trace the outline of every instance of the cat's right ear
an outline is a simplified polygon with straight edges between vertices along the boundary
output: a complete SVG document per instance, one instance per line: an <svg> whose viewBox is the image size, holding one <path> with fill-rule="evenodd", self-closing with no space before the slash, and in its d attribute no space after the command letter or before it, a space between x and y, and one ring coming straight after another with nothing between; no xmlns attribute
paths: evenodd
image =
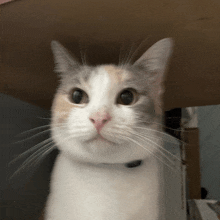
<svg viewBox="0 0 220 220"><path fill-rule="evenodd" d="M58 41L52 41L51 43L51 47L54 57L55 67L54 71L60 73L65 73L76 68L80 66L78 62L71 56L67 49L62 46Z"/></svg>

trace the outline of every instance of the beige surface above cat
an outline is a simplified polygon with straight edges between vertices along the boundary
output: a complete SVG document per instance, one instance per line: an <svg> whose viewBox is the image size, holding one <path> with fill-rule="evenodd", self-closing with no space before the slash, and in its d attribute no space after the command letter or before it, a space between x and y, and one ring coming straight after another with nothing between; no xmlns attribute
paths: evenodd
<svg viewBox="0 0 220 220"><path fill-rule="evenodd" d="M110 63L117 63L119 59L120 47L122 57L136 49L141 41L145 39L140 48L133 56L133 61L137 58L148 48L157 41L165 37L173 37L175 41L174 53L172 59L166 82L165 105L166 109L177 107L181 107L214 104L220 104L220 2L216 0L181 0L177 1L167 0L157 0L153 1L139 0L133 1L123 0L119 1L83 0L69 1L47 0L43 1L29 0L21 0L1 5L1 59L0 82L0 92L5 93L45 108L50 108L51 102L57 83L57 78L53 70L53 60L50 45L51 40L59 40L64 46L68 48L80 59L80 46L83 52L86 47L86 61L91 64Z"/></svg>

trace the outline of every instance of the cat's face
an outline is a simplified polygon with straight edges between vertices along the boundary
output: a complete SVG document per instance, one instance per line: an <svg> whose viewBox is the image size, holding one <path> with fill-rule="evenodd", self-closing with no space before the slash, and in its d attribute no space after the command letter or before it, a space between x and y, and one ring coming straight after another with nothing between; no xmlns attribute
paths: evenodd
<svg viewBox="0 0 220 220"><path fill-rule="evenodd" d="M117 66L113 65L102 65L97 67L83 66L79 65L59 43L53 42L52 46L58 71L61 72L61 82L54 99L52 110L52 136L59 149L64 153L75 159L98 163L124 163L145 158L153 153L158 149L161 118L162 109L161 96L163 90L162 83L163 75L168 58L170 54L171 42L169 39L164 39L153 46L137 61L132 65Z"/></svg>

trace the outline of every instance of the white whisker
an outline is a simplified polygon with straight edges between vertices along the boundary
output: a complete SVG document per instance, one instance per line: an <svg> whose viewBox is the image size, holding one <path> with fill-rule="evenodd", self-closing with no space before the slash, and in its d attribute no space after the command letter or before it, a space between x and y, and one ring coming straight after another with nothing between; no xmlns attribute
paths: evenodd
<svg viewBox="0 0 220 220"><path fill-rule="evenodd" d="M62 136L62 134L57 134L59 135L53 135L53 137L51 137L37 144L31 148L21 154L12 161L11 160L10 164L15 162L16 161L20 158L24 157L28 154L34 151L36 151L28 157L21 165L18 169L12 176L11 178L21 171L21 170L26 168L29 165L33 166L38 163L56 147L56 144L52 143L54 138ZM83 129L85 130L80 129L79 131L74 133L74 134L62 139L62 142L65 142L72 139L73 138L77 138L85 136L83 135L89 130L87 129ZM63 127L65 125L63 125L59 127Z"/></svg>
<svg viewBox="0 0 220 220"><path fill-rule="evenodd" d="M185 142L174 137L164 132L160 131L159 131L155 129L143 127L134 126L136 127L134 128L141 129L149 131L153 131L167 137L177 141L178 142L180 142L185 144ZM174 143L176 142L171 142Z"/></svg>
<svg viewBox="0 0 220 220"><path fill-rule="evenodd" d="M54 148L54 145L51 146L51 142L50 144L49 142L50 146L48 146L42 149L43 148L38 149L37 151L24 161L21 165L14 173L10 178L11 179L16 175L22 171L20 170L22 170L28 167L28 165L31 167L33 167L34 164L31 164L32 161L43 154L45 154L46 151L48 153L45 155L44 156L48 155L50 151L51 152ZM44 159L41 156L40 160Z"/></svg>
<svg viewBox="0 0 220 220"><path fill-rule="evenodd" d="M153 144L154 145L156 145L159 149L160 150L159 153L163 155L162 156L168 160L171 164L172 164L176 163L171 159L167 155L171 156L179 161L181 161L180 157L179 159L176 155L174 155L163 147L156 143L152 140L149 138L148 138L149 136L148 134L148 137L146 137L137 133L133 131L128 131L132 129L128 129L130 128L124 125L123 127L123 131L126 131L126 133L130 133L131 135L135 135L137 137L141 140L143 141L145 140ZM118 126L115 128L119 128L122 129L122 126ZM150 136L150 137L157 138L159 137L156 136ZM127 135L125 136L128 138L130 138ZM165 154L166 152L168 155ZM122 134L121 131L120 134ZM125 135L124 132L123 135ZM119 132L118 130L117 132Z"/></svg>
<svg viewBox="0 0 220 220"><path fill-rule="evenodd" d="M20 136L21 136L21 135L29 133L33 131L40 130L40 129L50 127L50 125L42 125L44 126L40 126L35 128L30 129L19 134L17 135Z"/></svg>
<svg viewBox="0 0 220 220"><path fill-rule="evenodd" d="M132 52L134 45L134 44L133 42L130 50L126 58L124 58L124 60L122 62L122 66L123 68L126 64L127 66L127 62ZM126 59L126 60L125 61L125 59Z"/></svg>
<svg viewBox="0 0 220 220"><path fill-rule="evenodd" d="M32 131L37 130L41 128L50 126L50 128L46 130L40 132L36 134L22 140L20 140L13 143L15 144L19 143L30 140L31 139L39 136L48 132L50 132L56 129L57 129L57 127L51 128L51 126L49 125L47 126L43 126L31 129L31 132ZM58 128L66 128L66 124L60 123L61 125L58 126ZM23 132L23 134L29 132L30 130L29 131ZM81 127L79 126L75 126L75 128Z"/></svg>
<svg viewBox="0 0 220 220"><path fill-rule="evenodd" d="M147 138L148 137L156 138L165 142L172 143L176 145L179 145L179 139L176 139L176 138L172 136L168 137L170 136L165 136L164 138L163 134L159 134L161 135L159 136L155 134L147 134ZM146 135L145 133L141 132L139 132L141 133L139 134ZM169 137L171 140L168 140Z"/></svg>
<svg viewBox="0 0 220 220"><path fill-rule="evenodd" d="M84 52L80 49L81 58L82 62L82 63L85 67L87 65L86 60L85 52L83 53Z"/></svg>
<svg viewBox="0 0 220 220"><path fill-rule="evenodd" d="M38 148L42 147L43 145L48 143L48 142L52 143L52 138L49 138L37 144L29 149L22 153L10 162L9 165L15 162L19 159L26 156L28 154L32 152Z"/></svg>
<svg viewBox="0 0 220 220"><path fill-rule="evenodd" d="M121 59L122 47L120 46L119 59L119 67L121 64Z"/></svg>
<svg viewBox="0 0 220 220"><path fill-rule="evenodd" d="M133 58L141 47L145 41L149 39L150 38L147 38L142 41L141 42L137 48L133 53L128 61L129 64L131 62Z"/></svg>
<svg viewBox="0 0 220 220"><path fill-rule="evenodd" d="M131 141L139 146L147 151L153 156L158 159L158 160L169 168L173 170L174 170L173 167L172 167L164 162L161 158L156 155L151 151L143 146L138 142L127 136L125 137L130 140L131 140Z"/></svg>
<svg viewBox="0 0 220 220"><path fill-rule="evenodd" d="M56 145L54 145L56 144L52 145L49 147L48 148L44 153L40 155L40 156L35 162L35 164L37 164L44 159L44 157L48 155L51 151L55 149Z"/></svg>
<svg viewBox="0 0 220 220"><path fill-rule="evenodd" d="M182 141L164 132L159 131L155 129L143 127L138 127L136 126L132 128L132 129L124 125L117 125L118 128L123 129L125 128L130 130L133 131L134 131L135 128L139 129L143 129L148 131L152 131L160 134L170 139L172 139L168 141L167 139L166 141L164 137L159 137L155 135L151 134L151 137L155 137L167 142L170 142L175 144L179 144L179 142L186 143ZM141 134L143 134L142 131Z"/></svg>
<svg viewBox="0 0 220 220"><path fill-rule="evenodd" d="M51 117L48 118L44 117L36 117L39 119L51 120Z"/></svg>
<svg viewBox="0 0 220 220"><path fill-rule="evenodd" d="M14 142L14 144L16 144L27 141L31 139L39 136L43 134L47 133L51 131L51 129L47 129L47 130L42 131L36 134L24 139Z"/></svg>
<svg viewBox="0 0 220 220"><path fill-rule="evenodd" d="M170 155L170 156L174 157L178 160L181 160L163 147L156 143L152 140L149 138L148 138L149 136L148 134L148 137L146 137L137 133L132 132L128 131L129 133L136 136L136 137L143 138L142 140L144 139L153 144L157 146L158 146L159 149L164 151ZM169 161L173 164L174 164L174 161L169 158L164 152L160 151L161 154ZM150 136L152 137L156 138L154 136Z"/></svg>
<svg viewBox="0 0 220 220"><path fill-rule="evenodd" d="M45 139L47 140L42 141L39 143L35 145L29 149L19 155L9 163L9 165L15 162L19 159L26 156L28 154L36 150L37 149L42 147L43 146L45 145L43 144L48 144L48 142L52 143L53 142L53 138L59 136L61 136L61 134L57 135L56 135L52 137Z"/></svg>
<svg viewBox="0 0 220 220"><path fill-rule="evenodd" d="M151 140L151 139L138 134L133 133L135 134L134 135L144 139L159 147L159 149L164 151L171 156L175 158L179 161L181 161L179 157L178 159L178 157L174 155L163 147ZM174 164L174 161L169 158L164 152L160 151L161 154L169 161L173 164Z"/></svg>
<svg viewBox="0 0 220 220"><path fill-rule="evenodd" d="M26 164L28 164L32 161L39 156L40 156L42 151L45 151L45 149L48 149L46 148L51 147L52 143L49 143L45 145L36 151L22 163L22 166L26 166ZM53 147L54 149L54 144Z"/></svg>
<svg viewBox="0 0 220 220"><path fill-rule="evenodd" d="M53 143L53 138L56 137L61 136L61 134L57 135L54 135L56 136L47 139L39 143L33 147L24 152L9 163L12 163L19 159L19 158L23 157L32 152L34 151L36 151L24 161L19 168L12 176L11 178L18 173L28 165L32 165L36 164L40 161L56 147L56 144ZM75 134L75 136L69 136L62 141L64 141L68 140L76 136L81 136ZM78 133L81 134L81 132ZM36 159L38 160L34 161ZM33 161L35 162L33 163L32 163Z"/></svg>

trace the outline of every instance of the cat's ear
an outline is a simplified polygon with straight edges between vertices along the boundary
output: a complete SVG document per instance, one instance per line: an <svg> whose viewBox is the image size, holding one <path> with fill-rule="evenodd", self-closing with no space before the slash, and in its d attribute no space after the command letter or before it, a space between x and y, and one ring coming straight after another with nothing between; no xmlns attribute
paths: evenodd
<svg viewBox="0 0 220 220"><path fill-rule="evenodd" d="M72 69L79 67L79 63L73 58L66 48L63 47L60 43L56 41L52 41L51 44L52 51L54 56L55 68L55 70L53 71L60 73L65 73Z"/></svg>
<svg viewBox="0 0 220 220"><path fill-rule="evenodd" d="M170 38L166 38L157 42L146 51L134 64L136 66L140 66L145 69L146 69L146 71L156 79L159 78L163 77L165 71L168 63L169 58L172 52L173 42L174 41Z"/></svg>
<svg viewBox="0 0 220 220"><path fill-rule="evenodd" d="M162 110L161 101L161 95L163 94L164 90L164 75L167 65L168 67L168 62L172 52L173 42L174 41L170 38L166 38L157 42L146 51L134 64L136 66L142 69L146 72L149 83L151 87L150 89L151 91L152 98L154 99L155 103L156 111L160 114Z"/></svg>

